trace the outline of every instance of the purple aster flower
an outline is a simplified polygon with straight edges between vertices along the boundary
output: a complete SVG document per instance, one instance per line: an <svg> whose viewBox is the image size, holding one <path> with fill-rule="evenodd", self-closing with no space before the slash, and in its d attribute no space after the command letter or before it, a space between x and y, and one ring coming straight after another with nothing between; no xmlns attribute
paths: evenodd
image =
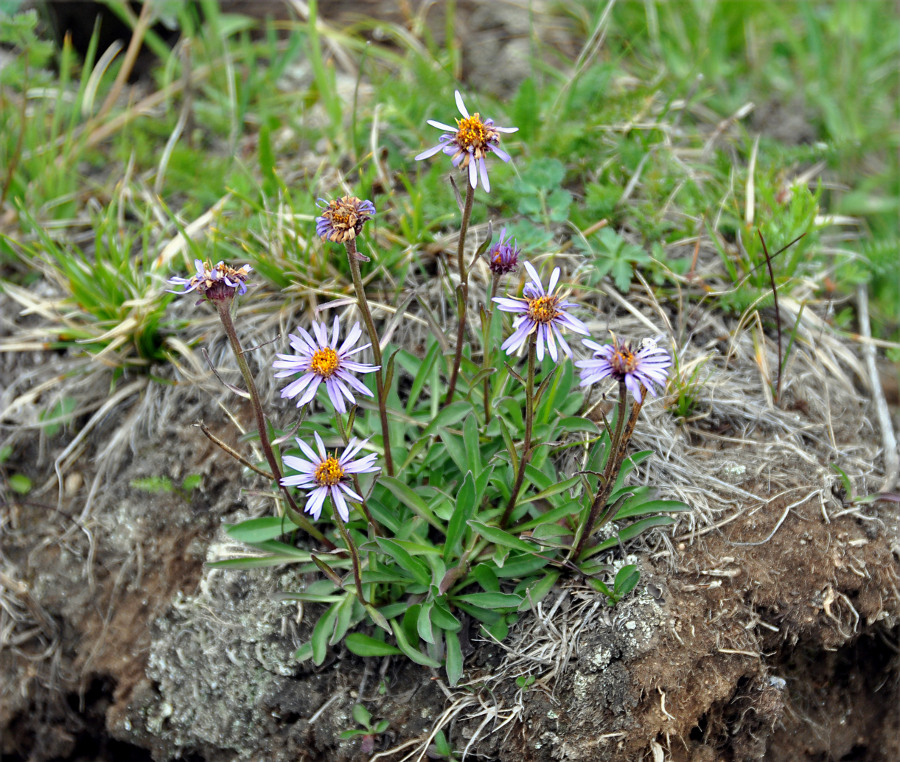
<svg viewBox="0 0 900 762"><path fill-rule="evenodd" d="M297 472L297 475L283 477L280 482L284 486L293 486L310 490L304 509L315 521L320 518L325 498L330 497L333 505L343 522L349 521L349 509L347 498L359 503L364 499L349 486L353 474L378 472L381 468L374 463L378 455L372 453L358 459L353 459L368 440L361 442L354 438L349 441L339 458L336 451L329 456L318 433L314 433L318 452L299 439L295 440L306 459L288 455L283 456L285 466Z"/></svg>
<svg viewBox="0 0 900 762"><path fill-rule="evenodd" d="M517 246L517 242L510 239L504 240L506 233L506 229L502 228L499 241L488 249L486 253L489 261L489 267L494 274L499 276L516 270L518 265L518 258L522 250Z"/></svg>
<svg viewBox="0 0 900 762"><path fill-rule="evenodd" d="M298 328L299 336L289 333L290 345L299 353L295 355L278 353L272 368L281 369L275 374L275 378L283 378L299 373L303 374L281 390L281 398L293 398L299 396L296 403L298 407L308 403L315 397L320 384L324 381L330 401L338 413L346 413L345 397L352 404L356 403L351 388L370 397L374 394L353 374L377 371L381 367L349 360L351 356L368 348L370 344L353 348L362 334L359 322L355 323L343 343L338 345L340 331L339 318L335 316L330 341L325 323L313 323L314 338L302 328Z"/></svg>
<svg viewBox="0 0 900 762"><path fill-rule="evenodd" d="M169 279L168 283L185 287L182 291L166 290L171 293L185 294L195 291L203 297L212 301L219 301L231 299L236 291L242 296L246 291L246 281L252 268L248 264L236 269L220 261L214 267L209 263L195 258L194 262L196 273L192 278L185 278L174 276Z"/></svg>
<svg viewBox="0 0 900 762"><path fill-rule="evenodd" d="M343 243L356 238L362 230L364 225L376 212L374 204L368 200L362 200L348 195L328 202L323 199L318 199L318 204L323 210L323 214L316 218L316 232L321 238L332 242Z"/></svg>
<svg viewBox="0 0 900 762"><path fill-rule="evenodd" d="M651 395L656 396L654 385L665 386L672 361L667 352L658 346L654 339L643 339L638 349L633 351L628 342L623 342L613 335L613 344L601 345L589 339L582 340L583 344L593 350L593 358L574 363L581 369L581 386L589 385L608 377L624 384L638 402L643 402L643 389L649 391Z"/></svg>
<svg viewBox="0 0 900 762"><path fill-rule="evenodd" d="M470 116L463 102L460 92L456 90L455 94L456 104L463 118L455 120L458 124L454 127L435 120L427 120L427 124L446 131L439 139L439 144L417 155L415 160L423 160L441 152L451 157L453 166L468 170L469 181L472 188L477 188L479 174L485 191L490 192L490 185L487 168L486 158L489 153L493 153L504 162L510 161L510 156L499 147L500 133L515 133L518 127L497 127L491 118L483 120L478 112Z"/></svg>
<svg viewBox="0 0 900 762"><path fill-rule="evenodd" d="M532 333L537 332L536 348L538 361L543 360L545 341L551 358L558 361L557 340L565 354L571 358L572 353L561 332L563 327L580 334L589 335L589 331L583 322L569 314L566 310L577 305L562 301L561 297L553 293L560 275L560 268L556 267L552 272L547 290L545 291L537 272L529 262L523 263L531 279L524 287L522 298L495 297L493 301L497 303L499 310L518 314L513 323L514 331L500 347L510 356L525 344Z"/></svg>

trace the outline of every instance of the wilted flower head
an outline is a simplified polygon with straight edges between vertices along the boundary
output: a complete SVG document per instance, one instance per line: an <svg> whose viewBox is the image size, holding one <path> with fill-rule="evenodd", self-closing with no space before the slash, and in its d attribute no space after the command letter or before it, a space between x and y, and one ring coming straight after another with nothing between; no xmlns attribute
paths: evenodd
<svg viewBox="0 0 900 762"><path fill-rule="evenodd" d="M566 310L577 305L562 301L560 296L553 293L560 275L560 268L556 267L552 272L547 290L545 291L537 272L529 262L523 264L531 279L523 288L523 298L494 297L493 301L497 303L500 310L520 314L513 322L514 331L500 347L510 355L526 344L529 336L536 331L536 349L538 361L543 359L545 341L551 358L558 361L556 340L567 356L572 357L571 350L561 334L562 327L587 336L589 331L583 322L569 314Z"/></svg>
<svg viewBox="0 0 900 762"><path fill-rule="evenodd" d="M338 458L337 451L330 455L326 452L323 442L318 433L314 433L318 452L299 439L294 439L306 459L288 455L283 456L285 466L297 472L297 475L283 477L280 482L284 486L294 486L310 490L304 510L316 520L320 518L325 498L331 497L333 505L343 522L349 521L349 507L345 498L361 503L363 499L349 485L353 474L372 473L380 470L380 466L374 465L377 456L374 452L354 461L355 456L368 440L361 442L354 438L349 441L342 454Z"/></svg>
<svg viewBox="0 0 900 762"><path fill-rule="evenodd" d="M355 323L343 343L338 345L340 331L339 318L335 316L330 341L325 323L313 323L315 338L302 328L298 328L299 336L289 333L290 345L299 353L295 355L278 353L272 368L281 369L275 374L276 378L288 377L298 373L303 374L281 390L281 398L293 398L299 396L296 403L299 408L314 398L320 385L324 382L329 399L338 413L346 412L345 399L352 404L356 403L351 388L370 397L374 394L353 374L377 371L381 367L349 360L351 356L372 345L368 344L353 348L362 334L359 322Z"/></svg>
<svg viewBox="0 0 900 762"><path fill-rule="evenodd" d="M582 340L583 344L593 350L593 358L574 363L581 369L581 386L589 385L608 377L624 384L638 402L642 402L643 397L642 389L646 389L651 395L656 396L655 384L664 387L672 361L667 352L658 346L654 339L643 339L636 350L632 349L628 342L621 341L613 334L613 344L601 345L589 339Z"/></svg>
<svg viewBox="0 0 900 762"><path fill-rule="evenodd" d="M518 259L521 249L517 247L516 242L510 239L504 240L506 233L506 229L502 228L499 241L488 249L486 253L489 261L489 265L492 272L497 275L502 275L516 270L518 265Z"/></svg>
<svg viewBox="0 0 900 762"><path fill-rule="evenodd" d="M246 281L252 268L248 264L236 269L220 261L214 267L209 263L195 258L194 262L196 273L192 278L185 278L174 276L167 281L171 284L185 286L182 291L166 290L171 293L185 294L195 291L210 301L221 301L231 299L236 291L242 295L246 292Z"/></svg>
<svg viewBox="0 0 900 762"><path fill-rule="evenodd" d="M321 238L332 242L343 243L355 239L362 230L364 224L374 216L376 210L372 202L348 195L328 202L320 198L317 203L323 210L322 215L316 218L316 232Z"/></svg>
<svg viewBox="0 0 900 762"><path fill-rule="evenodd" d="M422 160L430 157L441 151L452 158L453 166L468 170L469 181L472 188L477 188L479 174L485 191L490 192L490 187L486 159L487 153L493 153L505 163L511 159L506 152L499 148L500 133L512 133L518 131L517 127L504 128L495 125L492 119L482 119L478 112L470 116L463 102L460 92L455 90L456 105L464 118L455 120L458 124L454 127L435 120L427 120L427 124L446 131L439 139L439 144L417 155L415 160Z"/></svg>

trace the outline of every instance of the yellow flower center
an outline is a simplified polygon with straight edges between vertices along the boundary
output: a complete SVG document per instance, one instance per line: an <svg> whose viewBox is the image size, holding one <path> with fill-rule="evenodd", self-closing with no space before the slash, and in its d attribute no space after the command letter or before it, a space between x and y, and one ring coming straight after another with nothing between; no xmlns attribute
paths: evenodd
<svg viewBox="0 0 900 762"><path fill-rule="evenodd" d="M549 323L560 314L557 306L559 302L559 297L552 295L545 295L528 301L528 317L537 323L545 324Z"/></svg>
<svg viewBox="0 0 900 762"><path fill-rule="evenodd" d="M633 371L638 364L636 356L627 344L623 344L618 346L610 359L610 365L614 372L623 376Z"/></svg>
<svg viewBox="0 0 900 762"><path fill-rule="evenodd" d="M337 352L328 346L315 351L310 363L310 370L322 377L329 378L335 373L339 366L339 358Z"/></svg>
<svg viewBox="0 0 900 762"><path fill-rule="evenodd" d="M354 228L358 221L358 216L355 211L346 207L335 209L332 215L331 220L333 227L339 229Z"/></svg>
<svg viewBox="0 0 900 762"><path fill-rule="evenodd" d="M318 465L314 473L314 477L317 483L321 486L333 486L341 482L344 476L344 470L337 459L331 456Z"/></svg>
<svg viewBox="0 0 900 762"><path fill-rule="evenodd" d="M456 141L460 148L467 150L469 147L482 148L488 143L489 135L488 128L481 119L479 114L476 113L471 116L463 119L457 119L458 131L456 137Z"/></svg>

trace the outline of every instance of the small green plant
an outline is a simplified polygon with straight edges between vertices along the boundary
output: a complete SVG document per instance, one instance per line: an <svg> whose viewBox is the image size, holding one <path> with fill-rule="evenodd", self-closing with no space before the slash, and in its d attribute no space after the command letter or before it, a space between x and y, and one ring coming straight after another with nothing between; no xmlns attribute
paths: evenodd
<svg viewBox="0 0 900 762"><path fill-rule="evenodd" d="M536 681L536 677L533 675L522 675L516 678L516 685L521 689L526 690Z"/></svg>
<svg viewBox="0 0 900 762"><path fill-rule="evenodd" d="M192 474L184 478L180 485L176 485L168 476L154 476L136 479L130 482L131 487L147 493L154 494L176 493L186 500L190 500L190 493L199 487L202 481L202 476L198 474Z"/></svg>
<svg viewBox="0 0 900 762"><path fill-rule="evenodd" d="M636 268L650 264L652 259L641 247L628 242L618 233L607 226L599 231L596 240L579 238L575 244L585 252L589 259L590 265L587 271L587 285L596 286L607 274L611 277L618 290L623 293L628 292Z"/></svg>
<svg viewBox="0 0 900 762"><path fill-rule="evenodd" d="M0 174L0 208L8 198L24 193L27 176L20 171L23 154L35 141L34 115L28 116L28 89L48 85L50 77L45 68L49 63L53 52L52 44L38 37L36 31L38 20L37 12L33 9L25 12L13 14L0 10L0 45L12 49L13 53L0 69L0 103L18 106L0 109L0 134L0 166L5 168Z"/></svg>
<svg viewBox="0 0 900 762"><path fill-rule="evenodd" d="M20 495L28 494L31 490L33 485L31 481L26 475L19 473L13 473L6 478L6 482L11 490ZM0 448L0 472L6 473L3 466L12 455L13 450L11 445L7 445Z"/></svg>
<svg viewBox="0 0 900 762"><path fill-rule="evenodd" d="M584 338L592 357L574 363L565 333L588 335L588 328L573 314L579 305L565 300L557 267L545 278L530 262L520 263L521 249L506 233L467 252L467 233L478 189L490 190L487 159L509 160L499 136L516 131L469 113L457 91L458 127L431 120L444 133L440 143L415 157L422 161L442 152L464 172L465 197L459 196L460 233L456 256L456 340L443 352L441 336L432 336L417 353L381 342L362 270L376 266L359 242L378 211L371 201L348 195L321 202L315 232L325 245L343 247L353 284L358 323L342 325L341 315L289 333L290 353L279 353L272 369L285 382L280 395L305 411L289 435L269 422L233 321L233 301L246 290L251 268L197 260L192 277L172 277L170 282L215 308L236 358L255 417L266 469L237 458L278 484L282 501L278 516L254 518L228 528L229 535L259 552L213 564L225 569L298 563L300 572L321 576L300 590L283 591L279 598L326 605L296 658L323 664L329 648L343 642L352 653L366 657L402 654L419 665L444 669L452 686L462 679L464 668L460 635L466 618L479 622L482 635L501 642L521 615L542 599L564 573L584 574L604 591L609 568L596 557L652 527L673 523L671 513L689 509L683 503L658 499L652 486L627 487L626 478L651 452L629 454L628 447L645 401L665 385L671 363L667 352L649 339L636 348L617 338L605 346ZM617 385L616 408L603 428L584 416L584 388L608 379ZM487 293L470 294L469 270L477 257L484 257L493 278ZM635 587L640 575L634 570L613 580L605 594L613 604ZM562 178L553 163L544 166L536 197L543 202L562 196L542 192ZM529 277L522 295L498 295L521 264ZM481 336L469 336L468 302L480 300ZM581 468L563 467L573 449L580 453ZM601 543L595 534L608 523L615 531ZM299 530L309 536L306 547L297 545ZM358 358L370 348L372 364ZM511 327L504 326L503 312L513 317ZM293 490L303 490L302 510Z"/></svg>
<svg viewBox="0 0 900 762"><path fill-rule="evenodd" d="M44 428L45 435L50 438L54 437L65 427L70 423L73 417L77 412L77 400L72 397L63 397L54 404L52 408L41 412L39 418Z"/></svg>
<svg viewBox="0 0 900 762"><path fill-rule="evenodd" d="M840 481L840 485L839 489L835 490L836 495L844 506L850 508L882 500L887 502L900 503L900 494L896 493L888 492L871 493L866 495L857 495L853 486L852 481L843 469L836 464L831 464L831 468L838 474Z"/></svg>
<svg viewBox="0 0 900 762"><path fill-rule="evenodd" d="M687 366L682 366L682 361L677 351L673 355L674 370L670 382L670 398L669 406L676 418L686 421L697 411L699 391L704 381L703 370L710 358L710 355L705 355L692 361Z"/></svg>
<svg viewBox="0 0 900 762"><path fill-rule="evenodd" d="M380 720L373 725L371 714L367 708L361 703L358 703L353 706L352 715L357 724L363 727L348 730L340 733L340 738L345 740L358 736L362 736L371 738L385 732L389 726L389 721L385 719Z"/></svg>
<svg viewBox="0 0 900 762"><path fill-rule="evenodd" d="M558 158L536 158L515 178L510 189L506 191L511 202L516 205L518 213L525 219L510 226L510 230L525 249L540 250L552 245L554 228L568 219L573 198L571 193L562 186L566 170L564 165Z"/></svg>
<svg viewBox="0 0 900 762"><path fill-rule="evenodd" d="M29 293L12 284L0 285L14 299L24 307L40 312L49 320L42 330L52 336L51 347L89 353L106 364L118 367L149 367L152 363L168 359L170 349L166 346L165 303L159 300L159 279L149 248L149 230L155 223L150 210L146 209L142 227L135 231L119 224L124 202L121 198L93 217L93 247L88 251L75 245L64 243L51 236L23 205L19 209L21 218L30 228L18 241L0 233L0 239L4 239L23 261L40 271L66 295L60 304L35 302Z"/></svg>
<svg viewBox="0 0 900 762"><path fill-rule="evenodd" d="M601 580L593 577L588 583L606 597L609 606L614 606L625 596L635 588L640 578L640 572L636 566L630 564L620 568L615 575L612 589Z"/></svg>
<svg viewBox="0 0 900 762"><path fill-rule="evenodd" d="M451 746L442 730L438 730L433 739L432 743L427 750L430 758L442 759L452 761L460 758Z"/></svg>

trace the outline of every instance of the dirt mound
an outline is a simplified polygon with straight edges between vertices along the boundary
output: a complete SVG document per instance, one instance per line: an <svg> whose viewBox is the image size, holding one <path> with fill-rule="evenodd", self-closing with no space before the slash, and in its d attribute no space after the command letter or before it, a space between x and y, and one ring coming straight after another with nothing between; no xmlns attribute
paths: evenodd
<svg viewBox="0 0 900 762"><path fill-rule="evenodd" d="M314 613L274 599L272 593L304 584L291 570L213 571L202 562L240 552L226 540L220 523L269 512L272 505L257 477L239 471L189 424L193 420L222 421L220 402L240 420L251 418L212 377L200 386L145 383L107 418L84 417L74 430L89 429L76 458L58 458L71 450L71 433L46 441L28 435L33 409L7 406L45 357L3 366L3 407L21 430L6 469L26 473L38 488L24 500L7 493L3 529L3 649L0 653L2 753L10 760L102 759L421 760L440 729L459 753L497 760L891 760L899 758L900 525L894 504L853 502L828 464L840 462L861 492L873 490L879 457L869 404L845 371L858 372L851 355L801 325L785 386L785 408L767 402L751 339L709 312L680 344L683 360L708 364L693 420L676 420L662 403L647 406L634 445L657 452L633 476L695 506L677 525L610 556L610 563L637 562L644 574L638 593L613 608L575 579L568 580L518 623L504 644L485 642L473 625L464 633L466 682L451 690L440 675L397 658L363 661L338 647L320 669L293 662L292 653L308 636ZM357 702L390 724L383 734L340 737L357 726L350 713ZM147 492L140 480L164 476L177 484L189 473L203 476L201 490ZM260 369L271 364L270 345L254 354ZM232 429L221 425L215 433L237 447ZM95 411L108 395L94 382ZM637 328L618 313L622 333ZM60 373L73 360L57 358Z"/></svg>

